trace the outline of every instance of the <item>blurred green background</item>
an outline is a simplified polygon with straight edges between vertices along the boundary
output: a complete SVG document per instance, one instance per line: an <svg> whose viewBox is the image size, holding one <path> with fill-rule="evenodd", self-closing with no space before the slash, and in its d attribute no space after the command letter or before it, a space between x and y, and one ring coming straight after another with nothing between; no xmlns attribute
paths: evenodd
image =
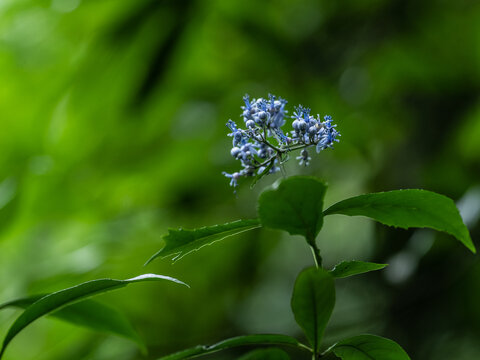
<svg viewBox="0 0 480 360"><path fill-rule="evenodd" d="M343 137L335 149L316 154L309 169L289 164L287 174L311 174L328 180L327 205L354 194L403 188L425 188L454 198L478 246L480 205L480 2L473 0L260 1L104 0L1 0L0 13L0 303L20 296L57 290L99 277L128 278L148 271L178 277L191 285L191 290L168 283L143 283L97 298L124 311L147 343L151 354L144 358L132 342L105 334L99 334L52 319L41 319L17 337L6 352L5 360L150 359L187 347L245 333L279 332L302 337L288 306L296 274L313 261L302 240L276 231L257 230L205 248L173 265L166 259L141 267L145 260L162 246L161 237L169 227L194 227L256 216L257 194L279 176L264 177L252 191L244 181L235 197L221 171L234 171L239 166L229 155L231 143L225 121L239 118L244 93L261 98L270 92L288 99L290 111L298 102L312 108L312 113L332 114ZM378 225L364 218L327 217L319 242L327 267L345 258L391 263L386 271L338 281L336 309L325 340L327 345L345 336L366 332L390 337L400 343L415 360L480 359L480 261L452 238L428 231L395 230ZM0 312L0 332L2 338L19 311L7 310ZM245 349L214 355L210 359L233 359Z"/></svg>

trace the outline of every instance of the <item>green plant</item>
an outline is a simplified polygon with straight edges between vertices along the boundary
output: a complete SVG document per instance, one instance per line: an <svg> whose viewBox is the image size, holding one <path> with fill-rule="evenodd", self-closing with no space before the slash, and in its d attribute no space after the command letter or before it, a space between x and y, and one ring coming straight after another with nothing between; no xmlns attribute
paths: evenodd
<svg viewBox="0 0 480 360"><path fill-rule="evenodd" d="M241 336L225 340L210 346L198 346L163 357L163 360L185 359L244 345L269 345L294 347L309 354L314 359L337 357L346 360L405 360L410 358L396 342L374 335L361 335L342 340L328 348L322 348L323 336L335 305L335 280L385 268L386 264L381 264L347 260L341 262L332 269L323 269L321 252L317 245L317 238L322 228L324 217L337 214L368 217L386 225L403 228L424 227L446 232L454 237L475 254L476 249L453 201L445 196L428 191L412 189L362 195L343 200L325 209L323 202L327 187L325 181L312 177L290 177L276 183L261 194L258 200L258 219L243 220L191 230L171 229L164 237L165 246L148 260L147 264L160 257L168 257L175 261L203 247L237 234L264 226L287 231L290 235L302 235L311 249L315 266L306 268L297 276L291 301L291 309L308 342L304 344L292 337L279 334L265 334ZM236 188L239 177L255 176L254 183L263 176L278 171L292 150L301 150L300 165L307 165L310 160L306 149L315 145L317 152L332 147L339 135L329 115L323 121L310 115L310 109L299 106L293 116L292 131L286 136L281 128L285 123L285 100L270 96L268 101L261 98L251 100L246 96L242 114L247 130L241 130L231 119L227 124L233 138L232 156L241 162L243 169L232 174L224 173L231 180L230 184ZM42 316L49 315L95 330L107 331L134 341L146 352L144 344L126 318L118 311L108 306L89 299L95 295L123 287L135 282L164 280L187 285L176 279L161 275L146 274L126 280L102 279L91 281L49 294L42 294L16 300L0 305L0 309L13 307L25 309L8 330L0 350L1 359L8 345L23 329ZM258 349L245 355L242 359L289 359L287 353L276 347L265 349Z"/></svg>
<svg viewBox="0 0 480 360"><path fill-rule="evenodd" d="M343 261L332 269L328 270L323 268L321 254L315 240L322 227L324 217L336 214L355 216L366 216L386 225L404 228L423 227L445 232L453 236L474 253L476 249L453 201L445 196L424 190L401 190L363 195L341 201L323 210L323 199L328 186L323 181L312 177L291 177L276 183L272 188L263 192L258 201L258 220L246 220L194 230L171 230L164 238L166 246L153 256L149 261L159 257L169 257L175 261L193 251L235 234L262 226L284 230L293 235L302 235L310 246L316 266L307 268L298 275L292 295L291 307L296 320L308 340L308 346L289 336L266 334L244 336L226 340L210 346L198 346L161 358L165 360L185 359L243 345L267 345L290 346L310 353L313 359L336 357L346 360L372 359L377 360L400 360L409 359L407 354L396 342L374 335L361 335L343 340L326 349L322 349L322 338L335 304L335 279L348 277L384 268L387 264L380 264L357 261ZM261 353L252 353L252 358L265 359L271 358L280 359L288 358L287 354L278 350L269 349Z"/></svg>

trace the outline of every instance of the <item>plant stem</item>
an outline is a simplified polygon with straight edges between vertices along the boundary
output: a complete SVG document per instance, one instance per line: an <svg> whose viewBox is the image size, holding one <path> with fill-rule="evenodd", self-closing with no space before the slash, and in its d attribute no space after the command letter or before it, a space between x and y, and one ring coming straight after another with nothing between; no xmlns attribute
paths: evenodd
<svg viewBox="0 0 480 360"><path fill-rule="evenodd" d="M315 238L311 239L312 238L308 239L307 240L309 244L314 258L315 264L317 268L321 268L322 266L322 257L321 257L319 248L318 248L316 243Z"/></svg>
<svg viewBox="0 0 480 360"><path fill-rule="evenodd" d="M314 144L299 144L294 146L285 148L280 150L281 153L284 153L297 150L300 149L305 148L316 145Z"/></svg>

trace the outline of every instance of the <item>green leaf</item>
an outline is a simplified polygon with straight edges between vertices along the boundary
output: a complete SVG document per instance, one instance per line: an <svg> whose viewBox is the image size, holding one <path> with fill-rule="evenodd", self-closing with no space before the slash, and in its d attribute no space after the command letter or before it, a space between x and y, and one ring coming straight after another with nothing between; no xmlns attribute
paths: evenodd
<svg viewBox="0 0 480 360"><path fill-rule="evenodd" d="M327 352L332 351L337 356L344 360L411 360L407 354L398 344L391 340L377 336L371 335L361 335L344 340L343 340L332 346Z"/></svg>
<svg viewBox="0 0 480 360"><path fill-rule="evenodd" d="M271 348L267 349L260 349L252 351L239 358L239 360L289 360L290 358L287 353L280 349L276 348Z"/></svg>
<svg viewBox="0 0 480 360"><path fill-rule="evenodd" d="M331 275L337 278L343 278L372 271L379 270L385 268L389 264L381 264L368 262L356 261L343 261L338 264L331 270L329 271Z"/></svg>
<svg viewBox="0 0 480 360"><path fill-rule="evenodd" d="M317 353L326 327L329 320L335 304L335 290L334 279L329 272L321 268L308 268L300 273L296 280L291 303L296 322L301 326L315 353Z"/></svg>
<svg viewBox="0 0 480 360"><path fill-rule="evenodd" d="M430 191L411 189L361 195L338 202L324 211L324 215L339 214L354 216L364 216L369 217L386 225L408 229L412 227L429 228L445 232L455 237L474 253L476 252L468 231L453 201L447 197Z"/></svg>
<svg viewBox="0 0 480 360"><path fill-rule="evenodd" d="M251 220L238 220L233 222L220 225L209 226L191 230L183 229L169 229L168 234L164 236L165 246L148 260L145 266L158 257L168 257L174 255L171 260L177 261L191 252L198 250L204 246L213 244L213 243L234 235L260 227L259 221L256 218Z"/></svg>
<svg viewBox="0 0 480 360"><path fill-rule="evenodd" d="M303 235L310 242L314 241L320 230L323 224L323 200L327 187L323 181L313 177L290 177L279 182L275 183L273 189L264 191L259 198L258 205L258 212L260 221L263 225L271 228L284 230L293 235Z"/></svg>
<svg viewBox="0 0 480 360"><path fill-rule="evenodd" d="M91 299L88 299L65 307L52 313L51 316L78 326L85 327L97 331L111 333L131 340L137 343L144 352L146 351L145 345L125 315L114 308ZM0 310L11 307L25 309L46 295L37 295L19 299L0 305Z"/></svg>
<svg viewBox="0 0 480 360"><path fill-rule="evenodd" d="M279 345L290 346L310 351L310 349L296 340L295 338L284 335L279 335L261 334L259 335L249 335L236 337L225 340L210 346L201 345L162 357L158 360L179 360L212 353L223 350L236 347L250 345Z"/></svg>
<svg viewBox="0 0 480 360"><path fill-rule="evenodd" d="M155 281L166 280L187 286L187 285L179 280L166 276L151 274L145 274L127 280L101 279L90 281L62 290L46 295L28 307L16 320L10 328L4 339L0 354L0 359L3 355L7 346L17 334L34 321L39 318L55 311L84 299L106 292L121 288L133 283L145 281Z"/></svg>

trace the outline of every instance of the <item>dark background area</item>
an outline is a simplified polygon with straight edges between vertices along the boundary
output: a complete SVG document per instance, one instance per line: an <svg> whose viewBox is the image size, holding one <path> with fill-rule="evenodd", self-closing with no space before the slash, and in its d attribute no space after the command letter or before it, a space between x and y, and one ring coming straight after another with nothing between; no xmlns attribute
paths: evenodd
<svg viewBox="0 0 480 360"><path fill-rule="evenodd" d="M175 276L192 285L190 290L166 283L143 283L98 298L124 311L149 345L149 359L201 343L212 343L229 336L260 332L302 335L288 308L295 275L313 261L302 239L270 230L256 230L210 246L175 263L159 259L144 269L141 264L162 246L161 236L171 227L196 227L256 216L256 197L280 175L265 177L252 191L245 180L235 196L221 171L234 171L239 165L229 155L231 143L225 123L229 118L238 121L244 93L263 98L270 92L287 99L290 112L298 102L311 108L313 113L332 114L343 137L335 149L313 156L311 166L303 169L290 160L287 175L306 174L322 177L329 182L326 205L360 193L406 188L425 188L454 198L478 248L480 205L480 2L472 0L262 1L224 1L4 0L0 7L0 303L24 295L57 290L99 277L128 278L146 272ZM365 218L328 217L318 240L327 267L347 258L390 263L384 271L337 282L337 304L324 342L327 346L345 336L366 332L390 337L402 345L414 360L480 359L480 262L453 238L426 230L399 230L377 225ZM132 342L43 318L15 338L7 352L5 360L109 359L124 360L144 358ZM19 312L10 310L0 313L0 332L4 334ZM232 359L243 350L215 355L211 359Z"/></svg>

